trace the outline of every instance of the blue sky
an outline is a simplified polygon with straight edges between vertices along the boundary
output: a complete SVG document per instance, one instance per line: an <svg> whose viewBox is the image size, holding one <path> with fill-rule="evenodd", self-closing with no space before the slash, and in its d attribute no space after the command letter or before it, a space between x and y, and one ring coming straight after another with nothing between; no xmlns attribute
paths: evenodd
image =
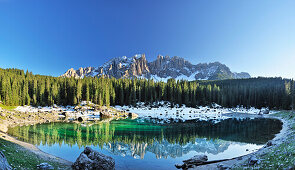
<svg viewBox="0 0 295 170"><path fill-rule="evenodd" d="M132 56L138 53L145 53L149 61L155 59L158 54L183 57L195 64L202 62L211 62L218 61L227 65L234 71L246 71L255 76L279 76L295 78L295 0L289 0L207 0L53 0L0 0L0 67L4 68L13 67L33 71L33 73L57 76L62 74L68 69L89 66L99 66L113 57L122 56Z"/></svg>

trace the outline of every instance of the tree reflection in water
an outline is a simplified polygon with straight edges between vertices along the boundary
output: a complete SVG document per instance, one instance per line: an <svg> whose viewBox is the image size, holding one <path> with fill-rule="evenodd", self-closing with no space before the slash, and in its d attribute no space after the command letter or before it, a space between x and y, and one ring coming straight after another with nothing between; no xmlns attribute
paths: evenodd
<svg viewBox="0 0 295 170"><path fill-rule="evenodd" d="M8 134L16 137L20 140L37 145L52 145L58 143L61 147L64 143L71 146L76 145L83 147L93 145L108 150L114 154L123 156L128 155L135 157L138 156L142 159L147 151L155 154L157 158L178 157L193 150L215 154L222 152L228 148L229 142L224 141L247 143L260 145L265 143L273 138L282 129L282 124L279 120L271 119L255 118L257 119L245 119L241 120L235 119L230 119L224 120L218 123L213 123L209 121L205 121L165 124L155 124L148 120L139 119L133 120L129 119L108 121L103 121L87 125L75 123L48 123L25 126L18 126L9 129Z"/></svg>

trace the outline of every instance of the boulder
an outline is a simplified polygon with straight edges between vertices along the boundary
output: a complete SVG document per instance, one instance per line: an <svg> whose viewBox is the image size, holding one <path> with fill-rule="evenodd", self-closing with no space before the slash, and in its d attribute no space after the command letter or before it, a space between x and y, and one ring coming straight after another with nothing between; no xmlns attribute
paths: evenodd
<svg viewBox="0 0 295 170"><path fill-rule="evenodd" d="M38 165L37 164L37 169L44 170L52 170L55 168L53 166L47 163L42 163Z"/></svg>
<svg viewBox="0 0 295 170"><path fill-rule="evenodd" d="M137 118L139 116L137 114L133 113L129 113L128 116L133 119Z"/></svg>
<svg viewBox="0 0 295 170"><path fill-rule="evenodd" d="M3 170L12 170L12 169L8 162L7 161L7 160L4 154L0 151L0 169Z"/></svg>
<svg viewBox="0 0 295 170"><path fill-rule="evenodd" d="M74 110L78 111L79 109L80 111L81 107L77 105L77 106L74 107Z"/></svg>
<svg viewBox="0 0 295 170"><path fill-rule="evenodd" d="M229 170L232 169L228 166L222 164L218 164L217 167L219 170Z"/></svg>
<svg viewBox="0 0 295 170"><path fill-rule="evenodd" d="M251 166L256 165L254 164L258 163L259 160L254 156L251 156L248 161L248 164Z"/></svg>
<svg viewBox="0 0 295 170"><path fill-rule="evenodd" d="M78 120L80 122L84 121L83 120L83 118L82 117L78 117L77 121Z"/></svg>
<svg viewBox="0 0 295 170"><path fill-rule="evenodd" d="M273 145L274 145L272 141L271 140L267 142L266 146L269 147Z"/></svg>
<svg viewBox="0 0 295 170"><path fill-rule="evenodd" d="M179 169L184 169L185 168L184 164L175 164L175 167Z"/></svg>
<svg viewBox="0 0 295 170"><path fill-rule="evenodd" d="M91 149L90 147L86 147L84 150L77 159L75 163L71 167L75 170L114 170L115 168L115 163L114 159L108 156L102 154L98 152Z"/></svg>
<svg viewBox="0 0 295 170"><path fill-rule="evenodd" d="M6 122L0 121L0 131L5 132L9 131L8 130L8 123Z"/></svg>
<svg viewBox="0 0 295 170"><path fill-rule="evenodd" d="M258 112L261 114L269 114L270 112L269 108L263 108Z"/></svg>
<svg viewBox="0 0 295 170"><path fill-rule="evenodd" d="M103 118L112 118L113 116L113 114L108 112L100 112L100 117Z"/></svg>

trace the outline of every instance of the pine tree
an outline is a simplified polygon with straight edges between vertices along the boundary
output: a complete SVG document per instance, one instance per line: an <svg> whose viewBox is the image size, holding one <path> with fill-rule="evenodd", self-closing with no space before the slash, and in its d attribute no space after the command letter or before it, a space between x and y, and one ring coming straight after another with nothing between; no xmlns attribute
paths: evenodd
<svg viewBox="0 0 295 170"><path fill-rule="evenodd" d="M82 98L82 82L78 79L76 83L77 83L76 90L77 103L80 103Z"/></svg>

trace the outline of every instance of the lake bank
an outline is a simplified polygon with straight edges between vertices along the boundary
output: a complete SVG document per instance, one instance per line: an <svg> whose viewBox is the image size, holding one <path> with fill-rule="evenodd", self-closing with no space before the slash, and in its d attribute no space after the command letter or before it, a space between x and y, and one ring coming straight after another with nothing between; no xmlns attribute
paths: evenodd
<svg viewBox="0 0 295 170"><path fill-rule="evenodd" d="M221 167L227 168L238 169L253 169L251 168L260 169L281 169L285 168L290 169L294 168L294 164L295 158L292 156L295 155L295 145L293 141L295 140L295 121L292 119L294 115L291 111L282 111L272 115L268 115L267 117L281 120L283 123L283 127L281 131L276 136L276 137L269 142L262 148L255 152L239 157L229 160L216 163L208 164L209 165L196 166L189 169L193 170L195 169L200 170L217 169ZM254 158L259 161L253 165L249 165L249 160Z"/></svg>
<svg viewBox="0 0 295 170"><path fill-rule="evenodd" d="M105 120L109 121L115 118L127 118L129 113L115 112L117 111L111 108L101 107L96 111L92 109L96 106L91 107L85 104L85 105L74 108L73 106L63 107L58 106L52 107L34 107L28 106L10 107L0 108L0 148L1 150L7 158L9 163L11 164L13 168L20 168L25 167L31 169L36 169L37 165L41 163L46 162L52 165L56 169L71 169L72 162L49 154L42 151L34 145L26 142L21 141L16 138L9 135L7 133L9 127L21 126L25 126L53 122L78 122L80 116L84 119L81 121L88 120L97 120L96 118L101 116L106 117ZM81 114L81 112L85 112L88 114ZM103 115L99 114L103 112Z"/></svg>
<svg viewBox="0 0 295 170"><path fill-rule="evenodd" d="M0 133L1 137L0 138L0 148L6 157L9 163L13 168L20 169L36 169L38 165L45 162L51 165L56 169L71 169L72 162L70 162L52 155L43 152L35 146L31 144L24 142L22 142L8 135L1 132Z"/></svg>
<svg viewBox="0 0 295 170"><path fill-rule="evenodd" d="M42 151L34 145L16 139L16 138L12 137L6 133L9 126L25 125L49 122L58 121L58 115L54 115L38 113L33 114L29 117L21 113L18 113L14 111L5 110L1 109L0 129L0 148L6 157L9 163L13 168L20 169L24 168L31 169L36 169L38 164L45 162L49 163L51 165L56 169L71 169L72 162L70 162L52 155L46 153Z"/></svg>
<svg viewBox="0 0 295 170"><path fill-rule="evenodd" d="M38 121L37 119L35 123L45 123L43 121L43 119L39 119L42 121L38 122ZM16 123L19 121L13 121L14 122L10 124ZM35 148L29 148L28 149L32 150ZM19 141L17 140L15 141L10 141L13 142ZM37 148L33 145L37 150L39 148ZM50 155L45 156L47 155L44 156L49 157ZM22 118L21 115L20 118ZM29 122L32 123L34 122ZM241 161L243 160L238 160ZM46 120L46 116L45 119ZM250 115L249 114L249 116L250 116ZM253 116L253 115L252 114L252 116ZM271 115L271 117L272 117L272 116ZM20 122L21 122L21 121L20 120ZM47 121L45 121L45 122L46 122ZM13 137L13 139L14 139L14 138ZM30 144L29 143L29 145L30 145ZM42 152L42 151L41 150L41 152ZM43 153L44 153L44 152L43 151ZM58 159L58 158L57 157L57 159ZM213 169L214 169L214 168L213 167Z"/></svg>

